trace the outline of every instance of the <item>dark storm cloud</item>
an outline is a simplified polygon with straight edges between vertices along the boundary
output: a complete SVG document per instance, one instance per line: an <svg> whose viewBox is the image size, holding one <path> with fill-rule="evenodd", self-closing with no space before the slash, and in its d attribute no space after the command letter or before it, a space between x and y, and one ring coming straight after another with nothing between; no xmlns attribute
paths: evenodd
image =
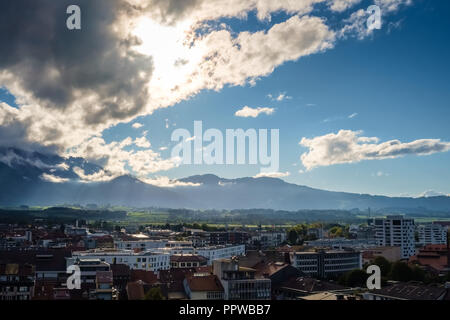
<svg viewBox="0 0 450 320"><path fill-rule="evenodd" d="M28 134L28 129L31 124L31 119L23 122L15 121L7 122L0 125L0 150L3 147L17 147L23 150L44 152L45 153L53 153L57 152L57 146L44 146L38 143L32 142L26 138Z"/></svg>
<svg viewBox="0 0 450 320"><path fill-rule="evenodd" d="M78 98L95 94L96 98L91 112L87 106L80 111L87 124L94 124L108 120L122 120L138 114L143 108L148 98L145 88L152 71L152 59L131 50L131 46L137 43L136 39L130 36L121 37L112 28L118 24L120 16L134 14L133 10L124 0L42 0L36 1L28 0L0 1L0 74L5 71L13 76L13 81L27 94L42 106L52 109L64 109L70 107ZM67 30L66 20L69 16L66 12L67 7L74 4L80 6L82 14L82 30Z"/></svg>

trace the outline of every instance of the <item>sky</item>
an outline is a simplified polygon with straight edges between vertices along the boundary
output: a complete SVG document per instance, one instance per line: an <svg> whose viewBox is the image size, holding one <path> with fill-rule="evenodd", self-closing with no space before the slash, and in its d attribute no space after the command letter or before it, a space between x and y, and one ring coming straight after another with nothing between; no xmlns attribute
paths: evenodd
<svg viewBox="0 0 450 320"><path fill-rule="evenodd" d="M204 129L275 129L279 130L279 170L264 174L293 183L328 190L396 196L450 195L450 136L448 122L450 118L450 46L447 40L450 29L448 0L337 0L271 1L259 0L237 1L190 1L128 0L70 1L80 6L82 14L81 30L68 30L64 26L68 1L19 1L0 5L0 121L0 145L80 157L102 165L105 170L92 176L78 168L77 174L83 182L106 181L123 174L132 174L149 183L163 185L191 175L211 173L227 178L261 175L261 165L183 165L173 157L171 135L177 129L194 130L194 121L202 121ZM373 4L380 6L382 17L381 29L368 30L366 9ZM39 29L26 29L27 24L41 25Z"/></svg>

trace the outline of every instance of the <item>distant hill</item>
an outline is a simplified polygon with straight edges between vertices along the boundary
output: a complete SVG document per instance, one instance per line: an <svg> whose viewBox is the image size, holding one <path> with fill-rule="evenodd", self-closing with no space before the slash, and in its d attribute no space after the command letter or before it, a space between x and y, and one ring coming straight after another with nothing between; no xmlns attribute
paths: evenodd
<svg viewBox="0 0 450 320"><path fill-rule="evenodd" d="M79 166L89 173L95 173L102 168L79 158L64 159L58 156L27 152L17 149L0 149L0 206L39 205L43 206L60 205L66 203L86 205L91 203L142 207L188 208L197 209L247 209L256 208L282 210L321 209L339 209L348 210L357 208L364 210L369 207L375 210L388 209L394 212L405 210L413 212L429 211L450 212L450 197L443 196L418 198L392 197L326 191L288 183L280 179L272 178L251 178L225 179L212 175L199 175L179 180L199 185L167 188L147 184L131 176L122 176L108 182L82 183L77 181L78 177L72 169ZM71 182L53 183L42 179L43 174L50 174L67 179Z"/></svg>

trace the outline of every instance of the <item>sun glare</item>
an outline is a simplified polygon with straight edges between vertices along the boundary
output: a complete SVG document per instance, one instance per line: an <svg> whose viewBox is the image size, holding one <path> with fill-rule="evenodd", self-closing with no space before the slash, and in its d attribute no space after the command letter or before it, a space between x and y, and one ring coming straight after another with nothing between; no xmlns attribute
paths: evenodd
<svg viewBox="0 0 450 320"><path fill-rule="evenodd" d="M142 40L142 44L136 48L136 51L153 57L155 68L151 82L152 87L169 90L184 82L187 78L195 69L202 56L200 48L190 47L185 44L190 28L190 24L186 22L173 26L165 26L157 23L148 18L142 18L133 33Z"/></svg>

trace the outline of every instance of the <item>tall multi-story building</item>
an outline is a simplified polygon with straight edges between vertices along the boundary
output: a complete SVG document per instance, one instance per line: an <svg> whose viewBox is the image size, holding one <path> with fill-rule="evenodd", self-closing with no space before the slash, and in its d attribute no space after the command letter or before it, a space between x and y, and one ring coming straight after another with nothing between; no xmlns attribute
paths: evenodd
<svg viewBox="0 0 450 320"><path fill-rule="evenodd" d="M319 250L315 251L295 252L291 252L291 264L307 275L312 277L324 279L331 278L335 278L342 274L355 269L362 269L362 257L360 251L350 250L335 250L331 251Z"/></svg>
<svg viewBox="0 0 450 320"><path fill-rule="evenodd" d="M447 244L447 228L439 224L423 224L419 225L417 229L419 234L419 244L423 246L433 244L443 244L443 245Z"/></svg>
<svg viewBox="0 0 450 320"><path fill-rule="evenodd" d="M375 240L379 246L397 246L401 247L401 259L407 259L415 254L415 225L413 219L408 219L400 215L392 215L385 218L376 218L369 220L369 224L374 226L375 230Z"/></svg>

